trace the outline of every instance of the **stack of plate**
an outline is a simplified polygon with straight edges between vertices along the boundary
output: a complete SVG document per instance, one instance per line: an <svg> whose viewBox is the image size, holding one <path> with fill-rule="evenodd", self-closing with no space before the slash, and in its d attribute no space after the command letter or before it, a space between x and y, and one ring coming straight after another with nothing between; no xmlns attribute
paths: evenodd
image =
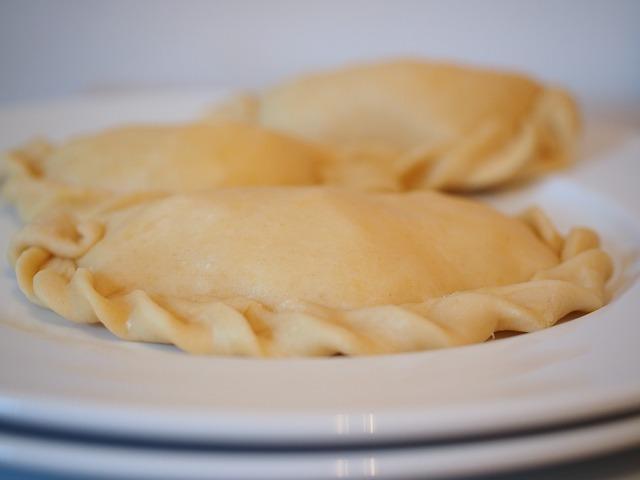
<svg viewBox="0 0 640 480"><path fill-rule="evenodd" d="M116 341L105 329L70 324L51 313L27 303L19 292L9 266L0 278L0 463L6 467L52 473L134 478L393 478L485 474L569 461L610 452L640 443L640 288L640 197L636 184L639 177L640 135L622 130L590 148L583 162L565 175L513 191L483 198L505 211L516 211L531 203L540 204L560 227L578 223L596 228L617 265L610 287L613 300L601 310L537 333L510 337L473 346L421 353L361 358L258 360L190 356L168 347ZM77 101L0 112L0 149L14 145L37 133L57 137L128 121L185 119L213 97L205 94L167 94ZM0 210L0 249L5 250L11 233L19 226L9 207Z"/></svg>

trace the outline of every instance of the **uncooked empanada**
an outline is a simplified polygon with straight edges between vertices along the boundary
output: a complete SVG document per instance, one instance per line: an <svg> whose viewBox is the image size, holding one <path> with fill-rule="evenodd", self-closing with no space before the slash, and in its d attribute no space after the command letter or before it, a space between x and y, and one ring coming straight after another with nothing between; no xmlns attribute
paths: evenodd
<svg viewBox="0 0 640 480"><path fill-rule="evenodd" d="M171 343L191 353L259 356L354 355L423 350L484 341L498 330L534 331L551 325L571 311L591 312L605 304L605 283L611 273L611 263L592 231L577 227L563 239L539 210L518 219L509 218L482 204L430 192L368 194L355 191L308 187L253 187L174 195L143 201L138 197L91 217L76 218L63 212L29 225L17 235L10 253L20 287L30 300L79 323L101 322L116 335L127 340Z"/></svg>
<svg viewBox="0 0 640 480"><path fill-rule="evenodd" d="M260 124L333 148L343 160L328 171L328 179L334 183L365 188L403 189L426 188L457 190L477 190L562 166L571 159L579 128L579 119L574 101L565 91L543 85L521 75L445 64L406 60L359 66L302 77L253 96L241 96L218 108L210 119L231 118Z"/></svg>
<svg viewBox="0 0 640 480"><path fill-rule="evenodd" d="M5 196L17 205L24 218L30 218L43 211L62 206L69 209L89 211L115 194L150 192L189 192L215 187L246 185L306 185L319 183L323 153L305 142L247 124L221 123L216 125L190 124L175 126L131 126L108 130L97 134L78 137L59 147L55 147L45 142L35 142L25 148L11 152L6 157L7 177L3 191Z"/></svg>

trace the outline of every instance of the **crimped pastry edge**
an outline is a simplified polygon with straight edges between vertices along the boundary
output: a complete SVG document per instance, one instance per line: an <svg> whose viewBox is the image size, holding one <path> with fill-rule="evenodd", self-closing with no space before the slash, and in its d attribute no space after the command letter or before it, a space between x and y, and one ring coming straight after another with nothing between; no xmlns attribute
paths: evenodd
<svg viewBox="0 0 640 480"><path fill-rule="evenodd" d="M247 297L220 298L204 301L154 296L140 289L105 296L96 290L91 272L85 268L78 268L74 261L90 249L103 236L104 226L97 220L76 218L66 213L59 213L48 221L27 225L15 238L8 256L15 267L19 288L32 301L78 323L101 323L118 337L126 340L168 343L193 354L237 355L261 357L350 355L365 355L427 350L483 342L501 330L530 332L551 326L571 312L592 312L607 302L605 285L612 272L611 259L600 247L597 235L589 229L573 228L566 237L561 236L541 210L533 208L520 217L560 258L559 265L538 272L528 281L511 285L458 292L412 304L388 305L341 310L295 301L274 308Z"/></svg>

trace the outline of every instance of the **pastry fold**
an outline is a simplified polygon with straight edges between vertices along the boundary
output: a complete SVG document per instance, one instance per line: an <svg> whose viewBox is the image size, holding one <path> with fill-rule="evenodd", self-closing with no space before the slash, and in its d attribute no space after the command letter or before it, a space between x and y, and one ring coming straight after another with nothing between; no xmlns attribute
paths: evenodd
<svg viewBox="0 0 640 480"><path fill-rule="evenodd" d="M435 349L485 341L499 330L530 332L549 327L571 312L592 312L606 303L605 285L613 267L593 231L576 227L563 237L540 210L534 209L519 218L509 218L483 205L431 192L403 194L371 194L320 188L245 188L144 199L133 196L88 218L60 212L27 225L15 237L10 253L20 288L31 301L78 323L100 323L124 340L168 343L194 354L235 355L266 357L296 356L365 355Z"/></svg>
<svg viewBox="0 0 640 480"><path fill-rule="evenodd" d="M189 192L231 186L274 185L313 185L321 182L322 164L326 161L324 152L304 142L255 126L230 122L221 122L214 125L196 123L177 125L135 125L110 129L95 134L80 136L58 146L43 140L36 140L4 155L4 175L3 196L16 205L23 219L30 219L41 213L61 208L72 211L90 213L115 196L133 194Z"/></svg>
<svg viewBox="0 0 640 480"><path fill-rule="evenodd" d="M261 93L241 95L220 106L208 116L210 120L232 119L262 125L317 143L332 150L339 160L326 170L325 180L330 183L367 189L406 190L426 188L456 191L472 191L493 187L562 167L572 160L580 127L579 113L573 98L563 89L541 84L525 76L500 71L413 60L397 60L350 67L305 76L285 82Z"/></svg>

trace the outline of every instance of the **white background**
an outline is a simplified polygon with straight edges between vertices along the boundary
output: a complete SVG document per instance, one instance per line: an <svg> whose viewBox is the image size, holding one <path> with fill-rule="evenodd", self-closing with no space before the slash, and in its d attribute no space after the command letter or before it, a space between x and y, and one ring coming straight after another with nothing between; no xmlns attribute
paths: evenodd
<svg viewBox="0 0 640 480"><path fill-rule="evenodd" d="M291 73L353 61L400 55L416 55L457 60L523 70L541 78L566 85L588 101L604 102L640 112L640 0L598 1L515 1L499 0L477 1L192 1L112 1L0 0L0 105L104 90L228 86L254 87L272 83Z"/></svg>

